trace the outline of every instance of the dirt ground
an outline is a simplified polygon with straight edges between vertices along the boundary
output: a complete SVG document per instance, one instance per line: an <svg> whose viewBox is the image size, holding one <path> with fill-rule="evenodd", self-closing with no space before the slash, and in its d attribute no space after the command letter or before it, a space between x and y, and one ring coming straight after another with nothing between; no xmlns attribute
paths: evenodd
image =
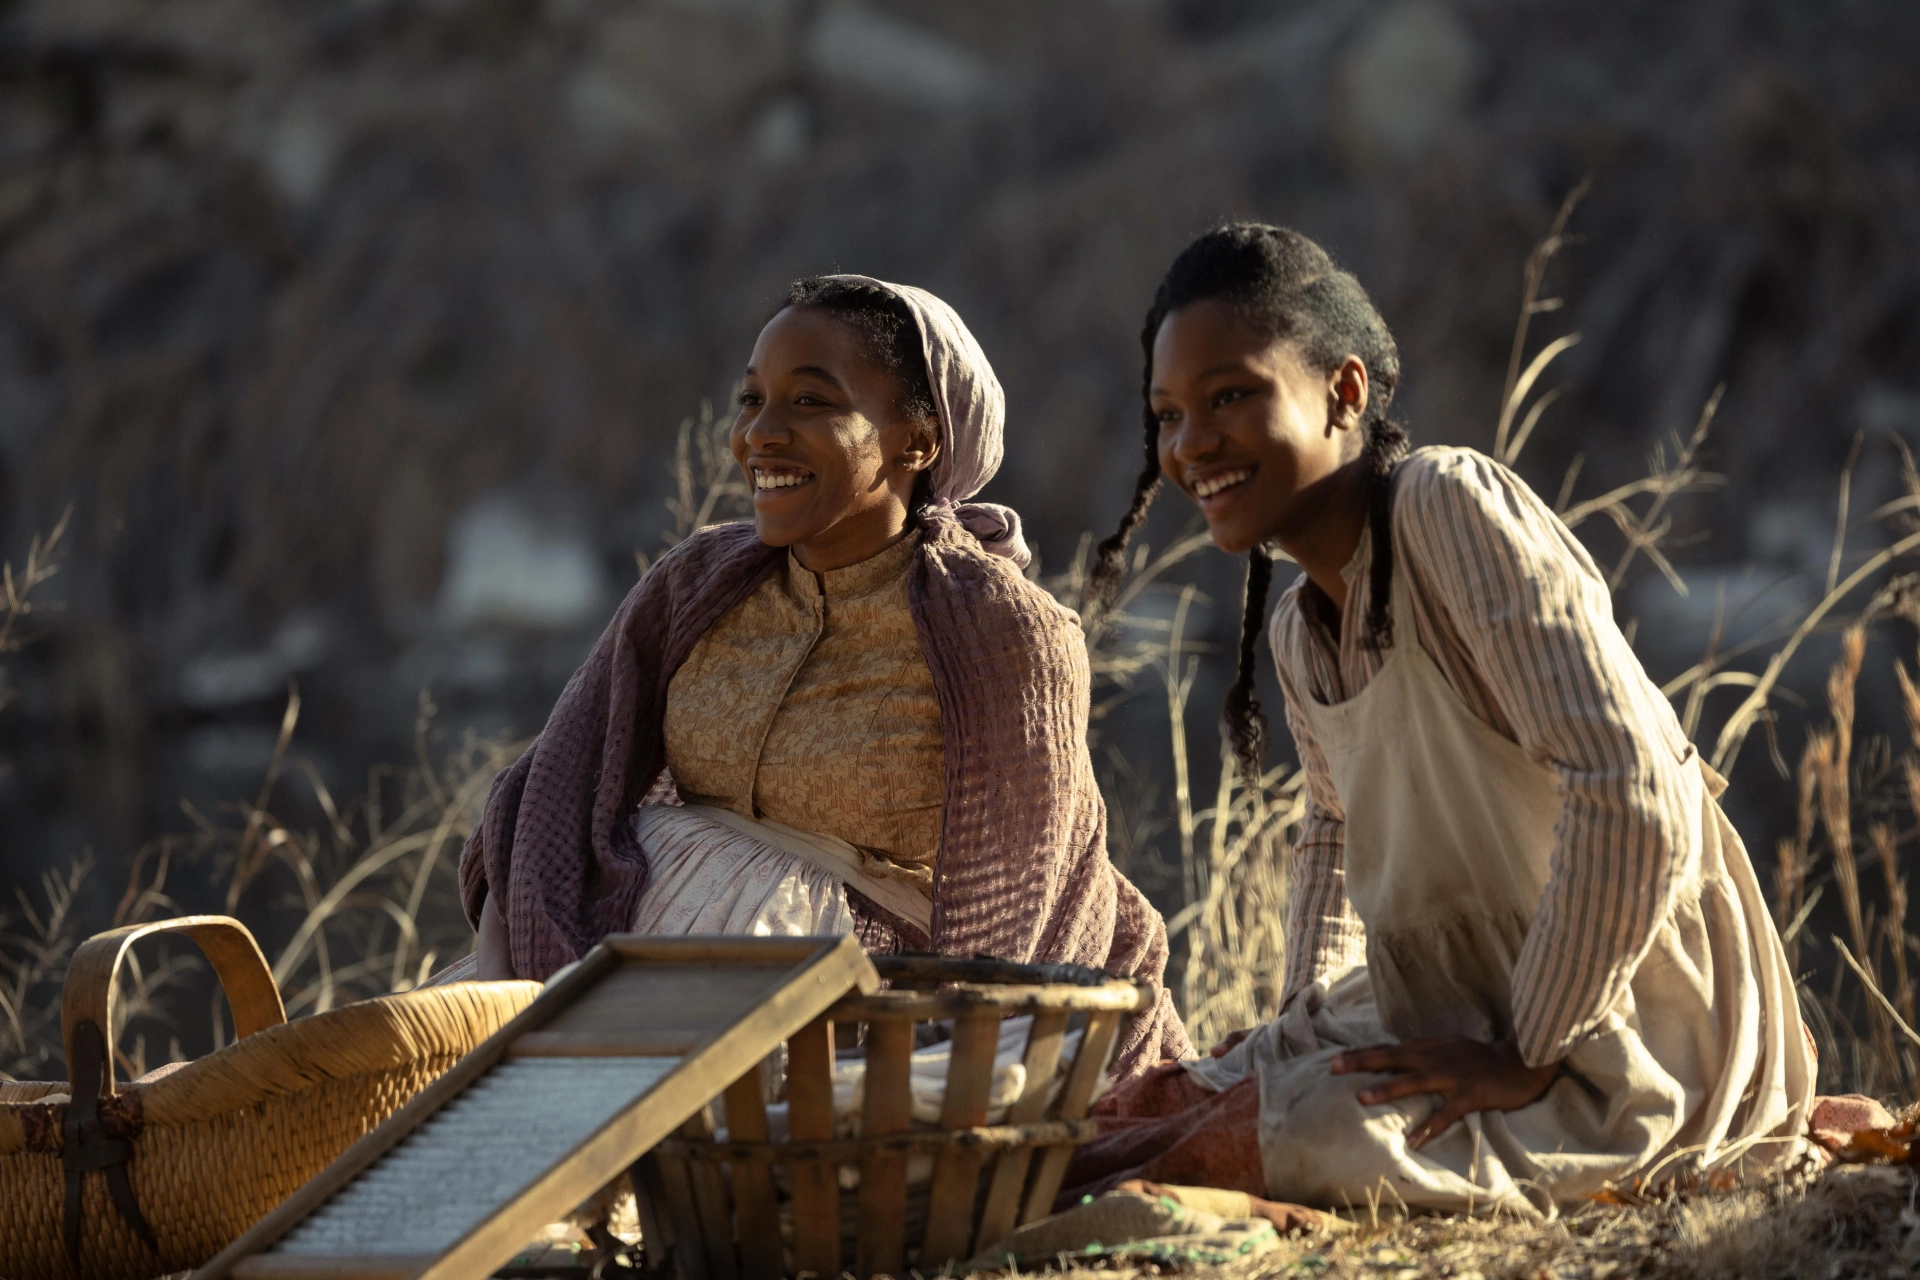
<svg viewBox="0 0 1920 1280"><path fill-rule="evenodd" d="M1920 1276L1920 1178L1913 1167L1843 1166L1812 1179L1760 1189L1702 1193L1639 1206L1591 1206L1551 1224L1451 1217L1364 1222L1352 1234L1289 1238L1276 1250L1228 1265L1183 1272L1200 1280L1265 1280L1269 1277L1361 1278L1391 1280L1439 1277L1466 1280L1622 1280L1629 1276L1700 1280L1801 1277L1837 1280ZM1161 1274L1152 1268L1069 1269L1067 1276L1111 1280Z"/></svg>

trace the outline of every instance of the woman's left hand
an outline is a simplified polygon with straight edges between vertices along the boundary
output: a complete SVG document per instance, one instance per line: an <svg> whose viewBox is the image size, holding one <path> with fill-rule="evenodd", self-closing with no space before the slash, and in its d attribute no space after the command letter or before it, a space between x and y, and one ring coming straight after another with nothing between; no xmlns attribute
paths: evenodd
<svg viewBox="0 0 1920 1280"><path fill-rule="evenodd" d="M1232 1050L1253 1033L1258 1028L1247 1028L1238 1030L1232 1032L1209 1050L1209 1057L1220 1058Z"/></svg>
<svg viewBox="0 0 1920 1280"><path fill-rule="evenodd" d="M1409 1134L1409 1146L1417 1150L1467 1115L1487 1110L1510 1111L1537 1101L1558 1073L1558 1062L1530 1068L1522 1060L1516 1046L1508 1041L1490 1043L1462 1038L1426 1038L1344 1052L1332 1058L1331 1071L1335 1074L1362 1072L1391 1074L1393 1079L1358 1092L1360 1102L1373 1105L1423 1093L1438 1094L1443 1102L1437 1111Z"/></svg>

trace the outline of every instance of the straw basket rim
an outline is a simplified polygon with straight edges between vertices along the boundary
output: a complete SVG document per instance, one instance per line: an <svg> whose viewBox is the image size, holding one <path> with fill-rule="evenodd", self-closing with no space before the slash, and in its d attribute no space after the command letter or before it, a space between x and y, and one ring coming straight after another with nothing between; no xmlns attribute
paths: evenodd
<svg viewBox="0 0 1920 1280"><path fill-rule="evenodd" d="M541 987L534 981L452 983L367 999L260 1031L155 1079L119 1085L119 1092L137 1095L142 1128L185 1126L312 1088L317 1084L395 1069L412 1060L465 1051L473 1041L469 1028L491 1013L501 1022L517 1013ZM37 1108L65 1107L69 1100L68 1085L45 1082L16 1082L0 1086L0 1157L30 1150L25 1114Z"/></svg>

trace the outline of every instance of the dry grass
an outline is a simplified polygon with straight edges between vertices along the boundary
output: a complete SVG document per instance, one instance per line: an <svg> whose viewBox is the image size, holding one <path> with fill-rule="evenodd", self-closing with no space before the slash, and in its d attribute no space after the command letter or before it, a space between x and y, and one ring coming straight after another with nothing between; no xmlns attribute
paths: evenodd
<svg viewBox="0 0 1920 1280"><path fill-rule="evenodd" d="M1897 857L1900 840L1888 814L1872 819L1863 839L1853 823L1861 802L1856 787L1870 776L1855 759L1855 696L1866 647L1866 622L1856 622L1842 634L1842 651L1828 678L1829 724L1809 735L1798 770L1799 813L1795 840L1784 846L1776 879L1777 913L1795 951L1813 907L1829 886L1838 898L1847 934L1830 939L1845 968L1835 967L1831 991L1815 996L1831 1032L1828 1038L1842 1056L1841 1070L1861 1091L1882 1096L1920 1097L1920 1036L1915 1033L1915 999L1908 953L1920 949L1920 939L1908 932L1907 886ZM1894 781L1912 815L1920 819L1920 706L1906 700L1912 748L1897 759L1878 760L1871 772ZM1816 875L1813 844L1816 828L1826 836L1827 874ZM1859 999L1842 999L1848 974L1857 982ZM1862 861L1878 865L1866 885L1862 883ZM1905 667L1895 664L1900 681L1911 687ZM1878 902L1868 898L1876 887L1881 891Z"/></svg>
<svg viewBox="0 0 1920 1280"><path fill-rule="evenodd" d="M1629 1276L1665 1280L1797 1280L1911 1276L1920 1266L1920 1183L1911 1169L1851 1165L1812 1180L1787 1178L1769 1186L1674 1198L1633 1208L1590 1205L1547 1225L1502 1218L1425 1216L1408 1219L1361 1216L1361 1229L1349 1235L1295 1238L1269 1254L1206 1270L1208 1280L1265 1280L1269 1277L1313 1277L1317 1280L1413 1280L1417 1277L1448 1277L1459 1280L1622 1280ZM1121 1280L1151 1273L1123 1266L1095 1271L1069 1266L1066 1275Z"/></svg>
<svg viewBox="0 0 1920 1280"><path fill-rule="evenodd" d="M59 988L74 948L84 935L74 913L75 900L92 864L77 860L60 873L43 872L38 902L23 890L16 890L15 910L0 912L0 1079L30 1078L53 1071L62 1071Z"/></svg>
<svg viewBox="0 0 1920 1280"><path fill-rule="evenodd" d="M73 906L90 867L89 859L71 863L62 873L42 873L38 899L16 888L14 910L0 910L0 1076L39 1069L49 1058L58 1058L59 1004L45 998L46 987L58 985L80 936ZM17 573L11 560L0 566L0 659L23 648L31 640L25 619L42 606L32 594L57 573L71 508L50 531L33 537L23 567ZM0 664L0 712L14 697L4 666Z"/></svg>
<svg viewBox="0 0 1920 1280"><path fill-rule="evenodd" d="M676 493L664 503L672 522L662 537L662 554L701 527L752 515L751 492L739 472L728 443L730 424L724 419L715 419L710 402L703 401L698 414L682 420L678 429L674 462ZM645 574L655 557L642 548L633 552L639 576Z"/></svg>
<svg viewBox="0 0 1920 1280"><path fill-rule="evenodd" d="M33 536L21 570L16 572L11 560L0 566L0 659L23 648L30 641L26 620L35 610L49 607L33 599L34 592L57 573L64 549L62 544L72 513L71 506L49 531ZM14 697L4 665L0 665L0 710L4 710Z"/></svg>
<svg viewBox="0 0 1920 1280"><path fill-rule="evenodd" d="M1163 699L1173 775L1165 794L1117 749L1109 750L1110 827L1117 861L1138 862L1164 833L1171 832L1176 843L1172 863L1184 904L1167 922L1179 960L1177 997L1194 1042L1204 1044L1270 1016L1283 983L1286 888L1283 860L1275 854L1276 840L1302 817L1301 775L1284 765L1267 772L1258 795L1243 785L1224 738L1215 741L1216 782L1209 803L1196 802L1189 735L1189 700L1205 647L1193 643L1187 626L1199 593L1193 584L1172 581L1173 570L1212 541L1199 531L1182 536L1156 555L1144 541L1136 546L1114 600L1091 638L1095 725L1117 702L1152 684ZM1083 538L1067 572L1045 584L1069 608L1082 609L1091 538ZM1172 594L1170 614L1136 609L1150 591Z"/></svg>
<svg viewBox="0 0 1920 1280"><path fill-rule="evenodd" d="M254 800L211 815L188 809L195 830L154 840L136 853L126 886L107 919L89 920L74 908L90 864L43 876L38 900L20 893L14 910L0 915L0 1078L59 1077L64 1073L59 1046L59 986L74 945L96 929L211 909L240 915L261 938L290 1016L324 1011L351 1000L408 989L471 947L472 935L457 900L457 859L494 775L518 753L518 745L470 735L442 744L432 730L433 705L422 696L416 729L416 759L410 766L375 770L364 795L343 806L310 764L291 750L301 708L297 692L290 694L273 759ZM182 1030L208 1017L215 1048L230 1036L221 999L200 1014L192 1001L205 967L191 947L161 943L130 956L116 1013L115 1040L122 1070L131 1075L181 1057ZM320 814L319 823L303 828L276 814L296 802Z"/></svg>

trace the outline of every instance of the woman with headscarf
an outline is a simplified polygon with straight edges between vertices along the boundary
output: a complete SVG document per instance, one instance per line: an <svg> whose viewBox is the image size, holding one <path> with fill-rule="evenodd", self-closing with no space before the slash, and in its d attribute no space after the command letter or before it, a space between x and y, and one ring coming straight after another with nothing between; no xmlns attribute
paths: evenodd
<svg viewBox="0 0 1920 1280"><path fill-rule="evenodd" d="M798 281L760 335L744 377L730 447L753 491L754 520L700 530L658 561L629 595L527 753L498 777L460 864L464 904L478 931L477 976L544 978L610 933L857 934L871 954L903 950L1092 966L1160 984L1168 952L1164 921L1106 857L1104 808L1086 746L1090 672L1079 620L1019 572L1030 558L1011 509L966 501L994 475L1002 456L1004 393L978 345L952 308L924 290L840 274ZM1155 1008L1136 1019L1119 1054L1118 1072L1190 1051L1164 986Z"/></svg>

